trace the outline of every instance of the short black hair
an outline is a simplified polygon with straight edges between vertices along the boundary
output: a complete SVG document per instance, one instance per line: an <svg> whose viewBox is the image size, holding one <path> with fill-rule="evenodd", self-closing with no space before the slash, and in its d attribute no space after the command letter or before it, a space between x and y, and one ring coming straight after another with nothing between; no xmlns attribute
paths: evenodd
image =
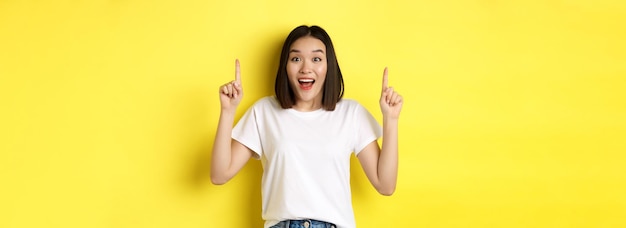
<svg viewBox="0 0 626 228"><path fill-rule="evenodd" d="M296 101L294 92L290 85L286 68L288 61L290 48L293 43L300 38L310 36L318 39L323 42L326 48L327 73L322 92L322 107L328 111L334 111L336 104L343 98L344 88L344 83L333 45L330 37L325 30L318 26L309 26L303 25L297 27L290 32L285 41L282 48L279 65L275 82L275 91L276 97L282 108L287 109L292 108Z"/></svg>

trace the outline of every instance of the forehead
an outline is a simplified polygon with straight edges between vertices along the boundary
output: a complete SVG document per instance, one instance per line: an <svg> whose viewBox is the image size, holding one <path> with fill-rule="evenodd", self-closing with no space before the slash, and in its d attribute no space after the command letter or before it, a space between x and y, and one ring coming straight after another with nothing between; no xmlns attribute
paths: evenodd
<svg viewBox="0 0 626 228"><path fill-rule="evenodd" d="M297 50L301 51L306 52L317 50L321 50L325 51L326 49L325 44L320 40L314 37L310 36L306 36L298 39L293 43L292 44L290 48L292 50Z"/></svg>

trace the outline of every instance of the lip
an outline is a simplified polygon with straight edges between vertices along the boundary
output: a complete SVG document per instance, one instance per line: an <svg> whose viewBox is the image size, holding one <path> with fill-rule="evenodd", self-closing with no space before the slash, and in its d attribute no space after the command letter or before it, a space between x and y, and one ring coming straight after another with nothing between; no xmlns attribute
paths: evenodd
<svg viewBox="0 0 626 228"><path fill-rule="evenodd" d="M314 84L315 84L315 79L311 78L306 78L302 77L304 78L298 78L298 84L300 89L305 90L310 90L312 89Z"/></svg>
<svg viewBox="0 0 626 228"><path fill-rule="evenodd" d="M299 85L300 89L305 90L311 90L313 86L311 85L306 86L304 85Z"/></svg>

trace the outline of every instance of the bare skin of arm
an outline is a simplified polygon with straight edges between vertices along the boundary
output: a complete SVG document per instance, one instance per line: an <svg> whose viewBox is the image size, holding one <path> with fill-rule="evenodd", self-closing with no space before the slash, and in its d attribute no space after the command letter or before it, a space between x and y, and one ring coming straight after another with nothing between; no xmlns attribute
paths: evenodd
<svg viewBox="0 0 626 228"><path fill-rule="evenodd" d="M395 192L397 182L398 164L398 124L399 116L403 103L403 97L394 91L392 87L388 87L388 71L386 67L383 74L383 79L381 97L379 102L383 116L383 140L381 149L377 141L373 141L369 144L358 154L358 158L365 173L371 183L380 194L389 196Z"/></svg>
<svg viewBox="0 0 626 228"><path fill-rule="evenodd" d="M220 97L221 111L211 157L211 183L218 185L226 183L235 176L253 155L252 151L237 141L231 138L232 128L234 122L236 110L243 96L243 89L241 85L240 63L236 59L235 68L235 80L221 86L219 91Z"/></svg>

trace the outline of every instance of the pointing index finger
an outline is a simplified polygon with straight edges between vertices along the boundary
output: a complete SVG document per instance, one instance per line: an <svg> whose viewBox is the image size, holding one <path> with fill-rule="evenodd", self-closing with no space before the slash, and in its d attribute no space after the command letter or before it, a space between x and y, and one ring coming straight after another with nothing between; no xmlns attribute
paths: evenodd
<svg viewBox="0 0 626 228"><path fill-rule="evenodd" d="M240 63L238 59L236 59L235 64L235 81L241 83L241 76L240 67Z"/></svg>
<svg viewBox="0 0 626 228"><path fill-rule="evenodd" d="M385 67L383 74L382 89L383 91L388 88L388 69L389 68Z"/></svg>

